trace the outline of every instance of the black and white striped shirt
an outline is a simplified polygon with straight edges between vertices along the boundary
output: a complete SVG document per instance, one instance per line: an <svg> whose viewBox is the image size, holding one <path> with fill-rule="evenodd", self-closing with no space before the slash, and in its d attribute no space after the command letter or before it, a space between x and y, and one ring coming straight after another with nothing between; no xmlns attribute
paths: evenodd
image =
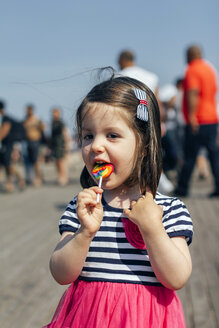
<svg viewBox="0 0 219 328"><path fill-rule="evenodd" d="M104 211L103 218L100 229L96 234L90 245L89 251L83 268L80 274L79 279L87 281L100 281L119 282L148 285L161 285L154 273L148 257L147 250L138 249L132 246L128 241L126 237L125 232L121 218L124 218L123 209L110 207L102 197L102 203ZM189 213L183 202L177 198L173 198L157 193L155 200L156 203L163 206L163 217L162 221L167 234L171 237L184 236L188 244L192 242L193 226ZM76 232L80 226L76 212L76 204L77 196L68 205L60 220L59 225L60 233L67 231Z"/></svg>

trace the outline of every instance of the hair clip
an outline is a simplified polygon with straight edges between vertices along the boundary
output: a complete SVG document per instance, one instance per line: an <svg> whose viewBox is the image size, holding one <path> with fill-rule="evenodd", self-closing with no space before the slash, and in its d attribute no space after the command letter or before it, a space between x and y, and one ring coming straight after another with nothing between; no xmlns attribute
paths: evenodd
<svg viewBox="0 0 219 328"><path fill-rule="evenodd" d="M140 89L134 88L135 95L140 101L139 105L137 107L137 118L139 119L147 122L148 120L148 110L147 106L148 104L146 98L146 92Z"/></svg>

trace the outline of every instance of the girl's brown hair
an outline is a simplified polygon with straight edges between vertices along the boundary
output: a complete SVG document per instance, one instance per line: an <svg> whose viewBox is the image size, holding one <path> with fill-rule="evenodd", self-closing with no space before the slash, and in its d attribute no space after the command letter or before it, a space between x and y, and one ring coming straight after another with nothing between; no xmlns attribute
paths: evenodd
<svg viewBox="0 0 219 328"><path fill-rule="evenodd" d="M130 118L128 123L133 130L136 136L137 142L136 160L132 173L125 183L128 186L132 186L139 183L142 194L146 192L146 188L149 188L155 197L156 192L160 177L162 166L161 143L160 115L158 103L152 91L144 84L134 79L126 77L118 77L116 78L112 78L97 85L92 89L84 99L77 110L76 117L78 135L79 143L81 144L83 114L83 110L88 104L93 102L102 103L121 108L128 112ZM146 92L147 98L148 118L147 122L141 120L136 117L137 109L139 102L134 93L134 88L140 89ZM96 184L90 176L85 166L82 172L80 181L83 188L91 187Z"/></svg>

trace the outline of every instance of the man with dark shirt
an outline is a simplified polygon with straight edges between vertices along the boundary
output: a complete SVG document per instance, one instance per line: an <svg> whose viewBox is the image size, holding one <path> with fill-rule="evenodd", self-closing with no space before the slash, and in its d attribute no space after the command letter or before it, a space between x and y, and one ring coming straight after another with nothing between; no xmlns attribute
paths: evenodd
<svg viewBox="0 0 219 328"><path fill-rule="evenodd" d="M15 121L9 116L5 114L5 105L3 101L0 101L0 114L1 118L0 131L0 166L4 167L6 175L6 180L5 191L10 192L14 190L13 178L14 174L17 177L19 185L22 189L24 186L24 181L20 176L20 175L16 170L11 163L11 157L13 149L14 140L14 136L15 130L14 132L13 126Z"/></svg>

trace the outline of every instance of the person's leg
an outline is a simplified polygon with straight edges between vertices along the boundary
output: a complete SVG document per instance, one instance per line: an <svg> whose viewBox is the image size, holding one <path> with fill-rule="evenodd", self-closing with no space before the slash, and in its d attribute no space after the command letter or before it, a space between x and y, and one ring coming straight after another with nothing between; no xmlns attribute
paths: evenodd
<svg viewBox="0 0 219 328"><path fill-rule="evenodd" d="M10 169L9 167L11 178L12 176L15 177L18 183L18 185L20 189L24 189L26 185L25 181L19 171L14 163L10 165Z"/></svg>
<svg viewBox="0 0 219 328"><path fill-rule="evenodd" d="M4 158L4 165L6 177L5 191L7 192L11 192L14 191L13 175L12 171L11 160L12 149L12 145L7 145L6 147L5 145Z"/></svg>
<svg viewBox="0 0 219 328"><path fill-rule="evenodd" d="M32 169L32 165L30 161L30 152L29 145L27 141L23 141L25 142L22 142L22 153L24 166L25 172L25 180L27 184L31 184L32 182L32 175L31 177Z"/></svg>
<svg viewBox="0 0 219 328"><path fill-rule="evenodd" d="M186 126L185 130L184 149L184 162L178 177L178 183L177 187L175 191L175 194L179 196L186 196L188 193L191 177L196 161L197 156L200 146L200 139L199 132L196 134L194 134L189 126Z"/></svg>
<svg viewBox="0 0 219 328"><path fill-rule="evenodd" d="M209 155L209 159L213 176L214 178L214 191L211 196L219 196L219 146L217 143L217 132L218 134L217 128L217 124L211 124L213 125L209 125L205 126L206 132L206 139L205 137L206 143L206 147L208 151Z"/></svg>
<svg viewBox="0 0 219 328"><path fill-rule="evenodd" d="M57 169L58 173L58 181L60 185L66 185L68 181L68 175L67 171L66 158L64 157L62 158L60 158L56 160Z"/></svg>
<svg viewBox="0 0 219 328"><path fill-rule="evenodd" d="M199 176L200 179L206 179L209 175L208 160L205 148L201 148L198 154L196 163L197 165Z"/></svg>
<svg viewBox="0 0 219 328"><path fill-rule="evenodd" d="M30 156L30 160L33 166L35 175L34 180L34 184L35 186L39 186L42 182L42 178L40 168L39 153L39 149L40 143L37 141L33 141L29 144Z"/></svg>
<svg viewBox="0 0 219 328"><path fill-rule="evenodd" d="M9 166L5 166L6 179L5 190L6 192L10 192L14 191L15 187L14 187L12 170L12 166L11 165Z"/></svg>
<svg viewBox="0 0 219 328"><path fill-rule="evenodd" d="M177 168L178 170L182 167L184 160L184 155L183 151L184 139L185 130L184 126L180 125L178 125L177 130L177 136L176 138L177 142L178 158Z"/></svg>

